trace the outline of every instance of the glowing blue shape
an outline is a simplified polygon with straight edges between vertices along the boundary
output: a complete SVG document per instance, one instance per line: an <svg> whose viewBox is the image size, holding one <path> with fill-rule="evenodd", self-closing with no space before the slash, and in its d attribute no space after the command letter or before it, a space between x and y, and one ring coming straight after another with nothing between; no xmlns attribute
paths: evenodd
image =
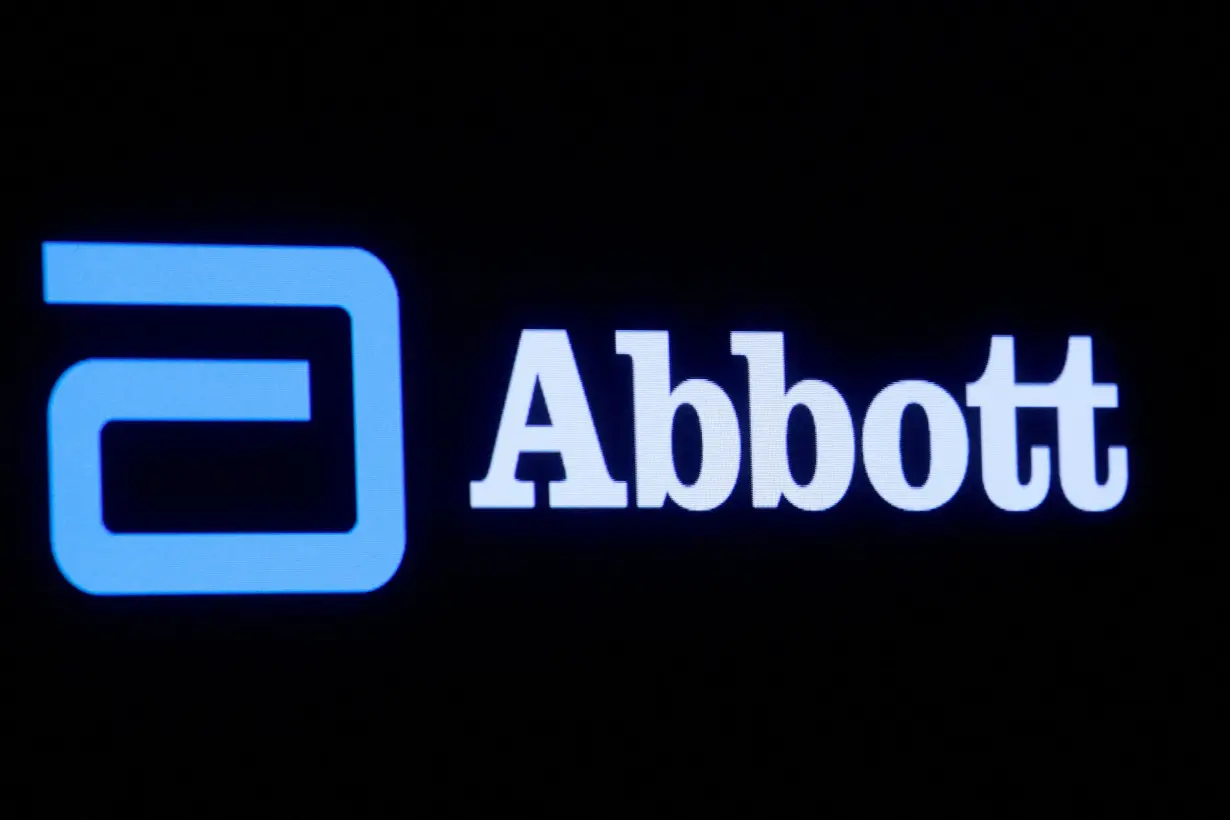
<svg viewBox="0 0 1230 820"><path fill-rule="evenodd" d="M352 248L44 243L44 301L55 304L182 306L340 307L349 313L352 337L356 498L356 524L347 533L193 533L119 534L107 530L102 517L100 430L110 421L309 421L309 370L307 361L87 359L67 369L55 385L48 406L51 537L53 554L62 573L76 587L91 594L116 595L367 592L383 586L399 568L406 545L399 312L397 289L388 270L372 253Z"/></svg>

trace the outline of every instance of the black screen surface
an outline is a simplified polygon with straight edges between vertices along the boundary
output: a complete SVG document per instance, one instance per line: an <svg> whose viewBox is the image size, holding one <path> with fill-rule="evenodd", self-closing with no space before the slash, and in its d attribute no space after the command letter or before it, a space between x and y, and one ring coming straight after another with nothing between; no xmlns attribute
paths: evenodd
<svg viewBox="0 0 1230 820"><path fill-rule="evenodd" d="M16 773L44 809L70 794L96 806L326 811L347 817L380 805L434 816L453 809L504 817L550 805L571 815L698 813L719 802L742 815L832 798L856 784L857 800L970 800L1009 810L1044 793L1066 800L1191 800L1171 776L1188 768L1184 704L1207 656L1194 524L1186 517L1203 480L1171 437L1190 393L1172 363L1204 343L1191 305L1201 292L1169 245L1177 128L1151 62L1090 21L1035 12L954 19L923 14L845 15L829 12L759 28L732 21L579 19L565 31L524 19L473 18L427 34L428 23L304 23L224 50L199 28L104 47L85 20L53 26L56 55L14 112L23 141L10 268L21 327L12 392L16 507L0 583L12 627ZM367 595L89 596L59 573L49 543L47 400L62 371L85 357L298 359L310 362L312 421L304 424L114 422L101 432L104 522L113 532L346 532L356 521L350 321L331 309L90 307L43 303L41 242L91 242L364 247L384 262L398 286L405 469L406 558L387 584ZM869 482L860 449L846 496L828 511L752 505L747 361L730 354L731 331L783 332L786 381L825 380L845 397L857 435L875 394L899 379L931 380L957 399L970 432L969 466L959 490L938 510L910 513L886 504ZM1128 447L1131 479L1121 504L1100 514L1077 511L1059 488L1054 410L1021 410L1017 442L1022 468L1032 445L1052 448L1050 494L1032 511L999 510L982 489L978 413L965 405L965 386L983 373L992 335L1014 336L1018 382L1052 382L1063 369L1069 336L1092 337L1095 381L1118 384L1119 408L1096 413L1099 478L1110 446ZM533 510L471 509L469 486L486 475L522 330L566 329L610 476L628 484L627 509L551 509L546 486L566 474L559 455L523 455L516 475L537 485ZM614 342L618 330L668 330L672 383L702 377L722 387L738 415L742 460L731 496L710 512L637 507L632 366ZM902 469L917 484L929 470L928 421L913 409L903 417ZM685 484L701 469L697 418L683 410L671 433L678 472ZM815 466L813 421L792 414L785 442L799 481ZM538 394L530 422L550 420Z"/></svg>

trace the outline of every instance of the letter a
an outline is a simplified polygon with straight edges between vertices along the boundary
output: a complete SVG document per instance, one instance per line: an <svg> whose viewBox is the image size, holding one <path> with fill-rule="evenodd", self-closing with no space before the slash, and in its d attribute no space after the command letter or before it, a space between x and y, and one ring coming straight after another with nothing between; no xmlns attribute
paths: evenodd
<svg viewBox="0 0 1230 820"><path fill-rule="evenodd" d="M627 508L627 484L612 480L607 469L567 333L563 330L523 330L518 348L487 477L469 484L471 508L534 508L536 491L532 482L514 478L519 456L523 453L560 453L565 471L565 480L549 482L549 503L552 508ZM528 421L535 385L540 385L551 421L550 425L529 425Z"/></svg>

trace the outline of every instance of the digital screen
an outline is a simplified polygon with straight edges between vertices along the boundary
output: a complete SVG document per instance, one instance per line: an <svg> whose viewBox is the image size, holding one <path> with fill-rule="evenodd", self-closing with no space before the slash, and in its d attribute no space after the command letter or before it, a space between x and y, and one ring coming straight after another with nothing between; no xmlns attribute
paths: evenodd
<svg viewBox="0 0 1230 820"><path fill-rule="evenodd" d="M693 65L682 42L619 54L557 32L539 49L502 24L469 49L380 45L371 24L346 48L329 36L279 64L291 86L264 87L254 71L218 100L161 61L123 76L106 67L129 52L94 34L52 62L77 79L38 94L39 112L14 113L22 140L7 261L15 313L7 389L12 507L0 571L18 776L48 796L70 791L106 813L119 789L173 813L215 794L226 816L254 808L240 783L288 783L266 812L358 817L379 796L396 816L657 816L669 802L687 816L711 815L714 801L743 817L775 816L774 802L852 786L863 796L911 804L917 783L955 795L991 781L990 816L1009 815L1048 784L1132 796L1190 747L1181 727L1216 646L1203 493L1214 456L1203 432L1208 326L1189 248L1165 232L1177 222L1162 133L1181 120L1143 102L1155 84L1114 61L1109 33L1059 44L1025 22L948 30L952 12L897 16L876 38L825 6L831 25L789 25L791 43ZM520 790L546 799L554 812L481 802ZM209 40L209 72L236 72L242 56ZM45 767L26 751L46 747L64 759ZM147 99L132 76L166 87Z"/></svg>

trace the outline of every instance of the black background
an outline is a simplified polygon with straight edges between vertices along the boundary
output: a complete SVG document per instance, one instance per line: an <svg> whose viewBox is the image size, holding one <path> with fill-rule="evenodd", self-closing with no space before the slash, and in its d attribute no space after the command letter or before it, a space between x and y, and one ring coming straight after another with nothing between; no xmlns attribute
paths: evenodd
<svg viewBox="0 0 1230 820"><path fill-rule="evenodd" d="M1201 347L1204 297L1188 250L1173 239L1194 147L1171 58L1186 49L1153 22L997 6L994 13L936 9L757 20L621 15L589 9L571 19L487 14L398 19L177 20L155 24L83 17L43 22L12 106L16 298L16 510L0 588L11 618L8 771L43 808L72 797L96 808L356 813L379 806L439 814L695 814L718 805L747 816L782 802L805 808L853 793L854 805L945 806L981 797L998 813L1122 802L1168 816L1200 799L1187 787L1211 651L1196 514L1201 458L1180 442L1205 390L1183 376ZM146 599L88 598L59 577L47 543L45 399L61 370L85 356L291 357L312 361L314 422L306 425L111 425L103 436L106 519L116 530L347 529L354 516L347 320L341 312L50 307L41 304L39 243L46 240L355 245L374 251L395 274L402 301L409 549L401 571L372 595ZM1122 506L1104 515L1078 514L1053 487L1038 511L1013 516L993 508L981 489L974 413L970 470L956 499L934 514L902 514L877 498L859 467L847 498L828 513L752 510L748 479L745 363L727 352L734 329L785 331L788 381L820 377L841 389L858 423L874 393L898 378L935 380L956 396L983 371L991 333L1016 334L1019 380L1050 381L1060 372L1068 334L1092 334L1096 380L1119 383L1121 410L1099 414L1099 445L1128 445L1132 480ZM484 476L521 328L568 329L611 471L633 491L630 364L614 352L615 329L670 330L673 378L709 377L727 389L740 415L746 455L736 492L718 511L469 511L468 482ZM1054 444L1054 414L1025 412L1020 445ZM544 482L561 474L558 458L525 457L519 474ZM926 470L917 420L907 425L907 468ZM686 417L680 420L681 471L697 463ZM803 419L792 421L792 448L811 434Z"/></svg>

